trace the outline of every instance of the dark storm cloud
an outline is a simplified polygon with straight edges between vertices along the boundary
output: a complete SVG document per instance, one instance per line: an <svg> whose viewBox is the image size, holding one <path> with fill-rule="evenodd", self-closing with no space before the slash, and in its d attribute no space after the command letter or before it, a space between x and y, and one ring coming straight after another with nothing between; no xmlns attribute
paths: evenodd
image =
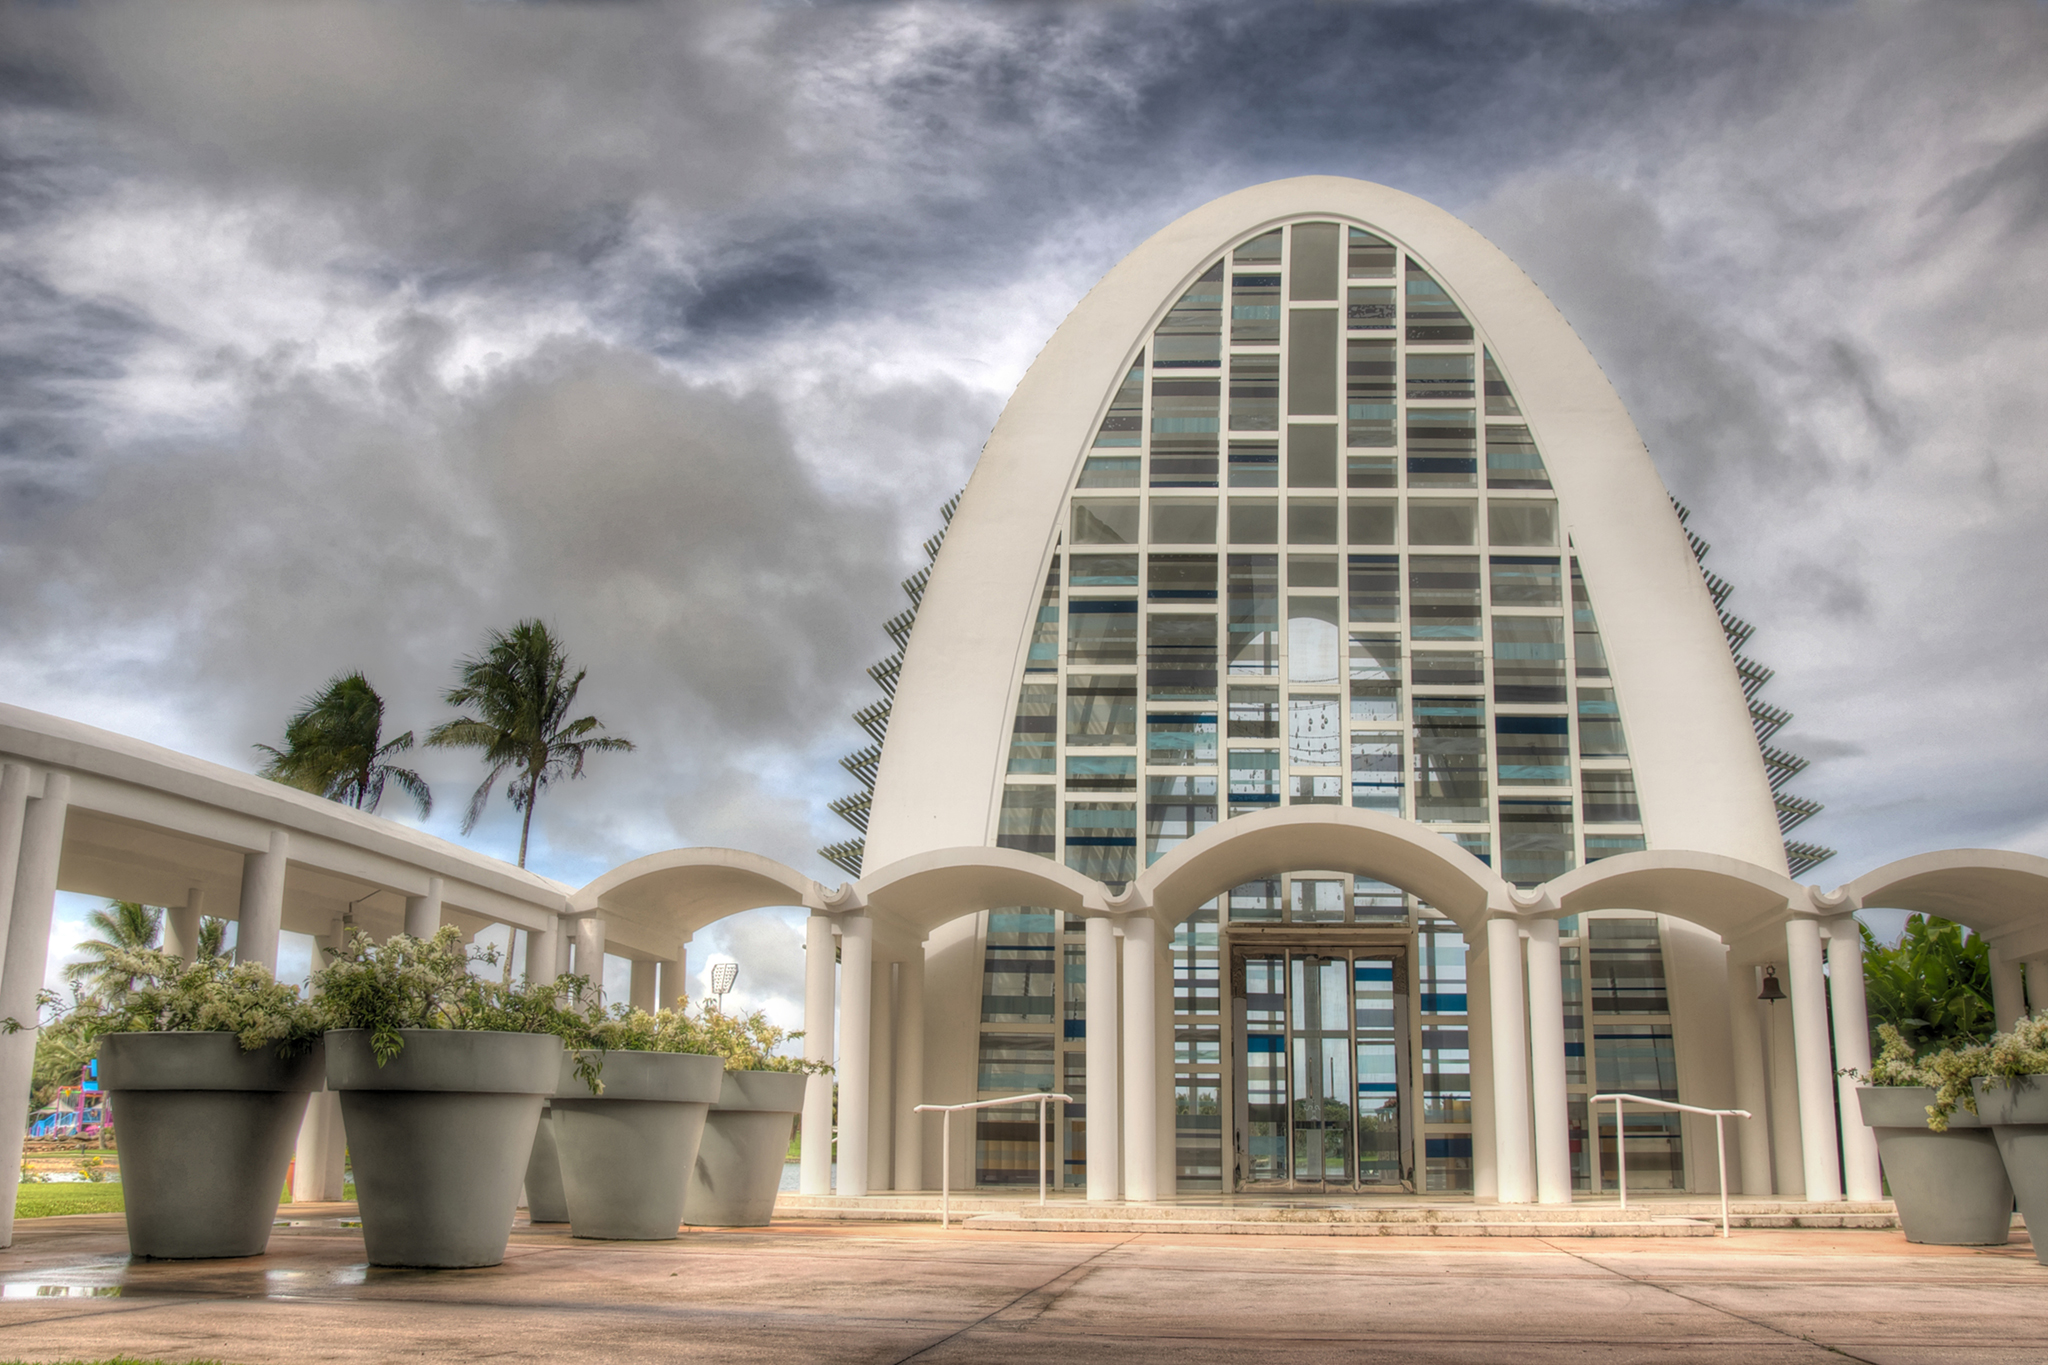
<svg viewBox="0 0 2048 1365"><path fill-rule="evenodd" d="M1862 863L1919 830L1976 824L2048 846L2047 757L2030 721L2047 611L2008 586L2037 579L2043 294L2044 20L2039 6L1263 5L693 7L194 1L174 7L95 4L0 11L0 262L21 293L0 318L0 420L15 434L0 549L0 672L16 695L242 763L297 698L339 667L368 667L404 726L431 724L453 658L517 615L553 617L591 668L590 706L648 747L562 796L543 822L568 870L675 841L737 843L825 871L805 850L844 833L821 808L848 785L835 766L903 577L1021 368L1081 292L1142 238L1213 195L1293 173L1353 174L1421 194L1473 219L1548 289L1610 374L1729 579L1817 763L1800 783L1834 808L1805 830ZM1976 781L1958 759L1983 715L2003 717L2002 772ZM445 755L431 772L452 807L472 772Z"/></svg>

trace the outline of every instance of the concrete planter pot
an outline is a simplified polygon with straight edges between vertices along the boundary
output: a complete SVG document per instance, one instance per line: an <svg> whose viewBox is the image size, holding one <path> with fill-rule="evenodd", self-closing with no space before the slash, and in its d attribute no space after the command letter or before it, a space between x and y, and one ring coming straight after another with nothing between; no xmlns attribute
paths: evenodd
<svg viewBox="0 0 2048 1365"><path fill-rule="evenodd" d="M1928 1130L1926 1110L1937 1093L1930 1087L1860 1087L1857 1092L1863 1120L1873 1131L1902 1228L1909 1242L1942 1245L2004 1245L2010 1234L2013 1193L1992 1130L1964 1108L1957 1107L1946 1133Z"/></svg>
<svg viewBox="0 0 2048 1365"><path fill-rule="evenodd" d="M694 1226L766 1226L770 1222L795 1121L802 1109L808 1076L802 1073L757 1071L725 1072L719 1104L711 1111L689 1182L683 1220Z"/></svg>
<svg viewBox="0 0 2048 1365"><path fill-rule="evenodd" d="M405 1049L385 1067L377 1067L367 1030L335 1030L326 1035L328 1084L338 1092L355 1175L369 1262L374 1265L434 1268L482 1267L502 1263L542 1104L554 1090L563 1047L552 1035L404 1029Z"/></svg>
<svg viewBox="0 0 2048 1365"><path fill-rule="evenodd" d="M525 1189L530 1220L533 1224L569 1222L550 1102L543 1107L525 1177Z"/></svg>
<svg viewBox="0 0 2048 1365"><path fill-rule="evenodd" d="M2048 1076L2031 1076L2008 1081L1980 1077L1973 1080L1979 1119L1991 1128L2008 1177L2034 1245L2037 1260L2048 1266Z"/></svg>
<svg viewBox="0 0 2048 1365"><path fill-rule="evenodd" d="M679 1236L687 1177L694 1164L710 1107L720 1097L721 1058L694 1054L611 1051L603 1054L603 1093L595 1096L573 1070L574 1056L563 1056L552 1106L554 1132L571 1231L577 1237L614 1240L669 1240Z"/></svg>
<svg viewBox="0 0 2048 1365"><path fill-rule="evenodd" d="M107 1034L99 1043L101 1084L109 1097L119 1138L124 1204L131 1253L137 1257L172 1259L246 1257L265 1252L308 1094L321 1087L325 1061L319 1042L299 1057L282 1061L272 1047L246 1053L230 1033L170 1032Z"/></svg>

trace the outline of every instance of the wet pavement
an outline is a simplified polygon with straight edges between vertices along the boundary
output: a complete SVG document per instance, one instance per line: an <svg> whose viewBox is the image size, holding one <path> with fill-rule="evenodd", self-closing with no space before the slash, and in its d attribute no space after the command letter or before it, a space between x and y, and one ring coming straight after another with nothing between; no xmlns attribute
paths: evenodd
<svg viewBox="0 0 2048 1365"><path fill-rule="evenodd" d="M441 1273L369 1269L350 1206L284 1209L268 1255L239 1261L130 1262L118 1214L23 1221L0 1261L0 1359L59 1360L112 1356L264 1362L733 1360L894 1362L1231 1360L1461 1362L1637 1361L1736 1362L2036 1362L2048 1360L2048 1277L2021 1233L2004 1249L1914 1248L1895 1231L1738 1231L1733 1240L1542 1239L1343 1243L1313 1237L1008 1233L912 1226L786 1221L764 1230L690 1230L674 1243L579 1242L561 1229L517 1229L504 1266Z"/></svg>

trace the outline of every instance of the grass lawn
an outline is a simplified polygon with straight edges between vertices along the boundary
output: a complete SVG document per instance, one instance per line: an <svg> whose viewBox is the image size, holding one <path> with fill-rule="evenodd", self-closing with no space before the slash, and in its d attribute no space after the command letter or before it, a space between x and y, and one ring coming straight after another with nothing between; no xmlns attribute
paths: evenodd
<svg viewBox="0 0 2048 1365"><path fill-rule="evenodd" d="M19 1186L16 1210L17 1218L31 1218L72 1214L123 1212L123 1187L117 1182L99 1183L77 1182L73 1183L24 1183Z"/></svg>

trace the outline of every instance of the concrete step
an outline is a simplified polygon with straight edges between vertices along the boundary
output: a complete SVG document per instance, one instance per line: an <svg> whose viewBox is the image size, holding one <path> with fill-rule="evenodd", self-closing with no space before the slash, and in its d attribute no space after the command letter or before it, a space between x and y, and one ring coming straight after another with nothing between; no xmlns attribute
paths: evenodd
<svg viewBox="0 0 2048 1365"><path fill-rule="evenodd" d="M1313 1222L1295 1223L1234 1219L1067 1218L979 1214L961 1221L962 1226L981 1230L1056 1233L1114 1233L1135 1234L1441 1238L1445 1237L1534 1238L1573 1237L1685 1238L1718 1236L1719 1223L1679 1218L1621 1221L1575 1221Z"/></svg>
<svg viewBox="0 0 2048 1365"><path fill-rule="evenodd" d="M1687 1198L1634 1201L1627 1209L1614 1202L1550 1206L1482 1204L1471 1201L1209 1198L1151 1204L1097 1203L1066 1197L1041 1205L1032 1199L976 1194L955 1196L950 1203L953 1221L1023 1230L1261 1231L1315 1235L1580 1235L1693 1235L1685 1233L1645 1233L1638 1229L1693 1224L1719 1228L1719 1201ZM1807 1201L1731 1200L1730 1225L1748 1228L1883 1229L1898 1226L1890 1201ZM780 1195L776 1213L781 1217L853 1221L932 1222L941 1218L940 1199L934 1194L904 1192L857 1198Z"/></svg>

